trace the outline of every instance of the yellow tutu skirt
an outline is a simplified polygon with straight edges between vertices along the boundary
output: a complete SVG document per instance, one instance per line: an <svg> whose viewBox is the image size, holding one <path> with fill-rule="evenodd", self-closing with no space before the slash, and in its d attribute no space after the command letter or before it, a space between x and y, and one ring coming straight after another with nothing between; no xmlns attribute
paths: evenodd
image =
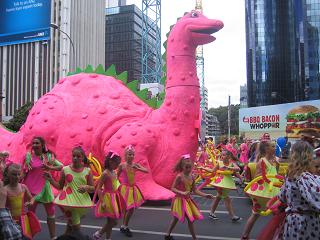
<svg viewBox="0 0 320 240"><path fill-rule="evenodd" d="M272 198L277 195L280 191L279 187L272 186L275 184L279 185L281 182L276 177L276 176L271 175L267 175L267 176L270 181L270 183L269 183L264 180L263 180L261 176L257 177L250 182L244 190L244 191L251 199L253 203L252 211L255 213L260 214L266 210L267 208L267 202Z"/></svg>
<svg viewBox="0 0 320 240"><path fill-rule="evenodd" d="M21 226L22 233L25 237L29 239L33 239L34 236L41 231L41 226L39 221L35 214L32 212L30 211L25 214L23 214L17 219L18 218L14 218L17 223Z"/></svg>
<svg viewBox="0 0 320 240"><path fill-rule="evenodd" d="M120 192L120 195L124 206L126 210L128 210L132 208L137 208L143 204L145 200L138 186L136 185L130 186L125 184L121 184L119 187L118 191Z"/></svg>
<svg viewBox="0 0 320 240"><path fill-rule="evenodd" d="M195 202L190 198L186 198L178 196L174 196L176 197L172 200L171 212L174 217L178 218L179 221L184 222L184 221L186 217L192 222L196 220L200 220L204 218L200 211Z"/></svg>
<svg viewBox="0 0 320 240"><path fill-rule="evenodd" d="M103 198L98 200L95 210L95 216L98 217L108 217L112 218L117 219L121 218L122 214L121 200L120 195L118 191L114 192L107 192L107 191L103 193Z"/></svg>

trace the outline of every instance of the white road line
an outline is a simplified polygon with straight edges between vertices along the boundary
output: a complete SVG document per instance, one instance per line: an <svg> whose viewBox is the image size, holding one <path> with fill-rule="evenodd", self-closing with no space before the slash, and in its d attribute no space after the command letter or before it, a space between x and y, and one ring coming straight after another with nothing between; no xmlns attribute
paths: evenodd
<svg viewBox="0 0 320 240"><path fill-rule="evenodd" d="M169 208L161 208L145 207L139 207L138 210L140 209L143 210L147 210L162 211L171 211L171 209ZM215 211L215 213L225 214L229 214L228 213L227 211ZM212 211L208 210L199 210L202 212L206 213L210 213Z"/></svg>
<svg viewBox="0 0 320 240"><path fill-rule="evenodd" d="M237 240L240 238L234 238L215 236L197 235L198 239L204 239L223 240ZM159 235L163 236L167 233L163 232L148 231L140 230L135 230L131 229L132 232L135 233L140 233L154 235ZM96 229L100 229L101 227L102 226L89 225L85 225L81 224L82 229L83 228ZM174 233L171 236L192 238L191 235L186 234ZM56 222L56 225L59 225L66 226L66 223L58 222ZM40 220L40 223L47 224L46 221ZM113 230L120 231L120 229L118 228L113 228Z"/></svg>
<svg viewBox="0 0 320 240"><path fill-rule="evenodd" d="M243 196L244 197L240 196L228 196L232 199L250 199L250 198ZM194 198L203 198L203 197L195 195L191 196Z"/></svg>

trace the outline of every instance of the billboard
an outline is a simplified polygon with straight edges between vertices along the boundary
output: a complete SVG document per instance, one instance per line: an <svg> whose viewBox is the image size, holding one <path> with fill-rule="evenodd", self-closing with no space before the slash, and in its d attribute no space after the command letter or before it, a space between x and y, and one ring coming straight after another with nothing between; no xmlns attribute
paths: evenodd
<svg viewBox="0 0 320 240"><path fill-rule="evenodd" d="M320 100L316 100L312 101L307 101L282 104L258 107L246 108L240 109L239 114L239 133L240 135L254 139L259 139L263 133L268 132L272 138L275 138L287 136L289 138L295 139L300 137L300 133L308 132L311 133L320 134Z"/></svg>
<svg viewBox="0 0 320 240"><path fill-rule="evenodd" d="M22 43L44 40L48 40L50 36L50 24L51 2L50 0L0 0L0 46Z"/></svg>

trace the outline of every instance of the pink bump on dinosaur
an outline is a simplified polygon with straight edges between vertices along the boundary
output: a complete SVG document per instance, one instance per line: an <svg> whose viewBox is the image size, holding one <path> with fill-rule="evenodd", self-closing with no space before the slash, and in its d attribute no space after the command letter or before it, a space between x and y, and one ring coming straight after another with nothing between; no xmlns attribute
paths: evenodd
<svg viewBox="0 0 320 240"><path fill-rule="evenodd" d="M46 140L48 147L56 153L58 159L66 165L71 161L70 150L76 145L81 145L87 153L92 152L93 156L103 161L103 156L111 150L124 154L124 148L131 143L135 148L135 161L141 164L149 169L149 174L136 174L137 183L147 200L162 200L171 198L175 195L169 190L174 178L173 167L182 154L190 153L191 157L195 158L198 145L200 96L199 91L199 82L196 72L196 66L195 51L197 46L209 43L216 39L210 35L223 27L223 23L218 20L210 20L199 12L193 11L183 16L176 24L169 35L167 49L167 67L166 96L163 105L158 109L152 109L143 102L120 81L112 77L96 74L87 74L83 73L60 79L53 89L38 100L31 110L25 123L17 133L12 133L0 127L0 150L9 150L12 161L21 162L34 136L41 136Z"/></svg>

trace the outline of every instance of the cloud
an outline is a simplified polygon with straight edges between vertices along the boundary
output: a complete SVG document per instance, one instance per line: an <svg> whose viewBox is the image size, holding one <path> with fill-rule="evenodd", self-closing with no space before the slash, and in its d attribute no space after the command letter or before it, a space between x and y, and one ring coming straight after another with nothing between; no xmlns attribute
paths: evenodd
<svg viewBox="0 0 320 240"><path fill-rule="evenodd" d="M218 39L214 42L204 46L205 76L205 84L208 89L208 97L209 107L217 107L221 105L227 105L229 94L233 104L239 103L240 93L240 85L246 84L246 60L245 37L245 4L243 0L203 0L203 13L209 18L218 19L224 21L224 28L214 35ZM162 23L162 41L165 41L165 34L169 31L169 27L176 22L177 18L183 16L184 12L188 12L195 8L195 0L162 0L162 14L161 19ZM130 4L135 3L141 10L142 0L129 0L126 2Z"/></svg>

